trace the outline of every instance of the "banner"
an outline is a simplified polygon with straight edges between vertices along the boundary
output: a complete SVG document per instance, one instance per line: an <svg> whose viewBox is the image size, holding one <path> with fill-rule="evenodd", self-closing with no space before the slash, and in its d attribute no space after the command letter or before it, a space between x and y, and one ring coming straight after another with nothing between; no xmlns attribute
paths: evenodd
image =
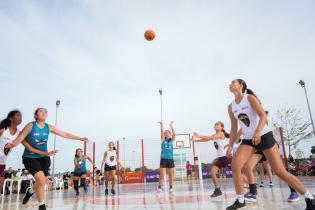
<svg viewBox="0 0 315 210"><path fill-rule="evenodd" d="M132 173L126 173L122 175L122 183L125 184L141 183L143 182L142 179L142 173L136 173L130 172Z"/></svg>
<svg viewBox="0 0 315 210"><path fill-rule="evenodd" d="M145 172L145 178L147 183L154 182L159 182L159 175L160 177L159 171L151 171L149 172Z"/></svg>
<svg viewBox="0 0 315 210"><path fill-rule="evenodd" d="M202 175L203 179L206 179L211 178L211 172L210 168L206 168L202 169ZM232 178L233 176L232 177L232 172L230 168L231 167L226 167L224 171L225 171L225 177L228 178ZM218 178L219 178L221 174L219 173L216 174Z"/></svg>

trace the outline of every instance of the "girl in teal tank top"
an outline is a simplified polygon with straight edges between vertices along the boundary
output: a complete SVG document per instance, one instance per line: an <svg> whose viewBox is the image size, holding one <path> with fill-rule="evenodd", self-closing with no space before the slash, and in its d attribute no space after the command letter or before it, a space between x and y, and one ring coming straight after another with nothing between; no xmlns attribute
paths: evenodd
<svg viewBox="0 0 315 210"><path fill-rule="evenodd" d="M160 168L160 172L159 183L157 192L160 193L162 189L162 186L166 172L166 170L168 171L169 175L169 183L170 187L169 188L171 194L173 191L174 168L176 166L174 165L173 152L174 148L173 144L175 140L175 131L173 127L173 122L170 123L171 131L169 130L164 130L162 122L159 122L160 126L161 138L161 155Z"/></svg>
<svg viewBox="0 0 315 210"><path fill-rule="evenodd" d="M86 160L89 160L93 165L93 162L90 157L86 156L82 154L82 150L79 148L75 150L74 167L75 165L73 181L74 185L74 189L76 193L76 196L79 196L79 187L78 183L80 178L80 186L84 188L84 192L87 193L88 191L86 184L86 175L87 171L86 166Z"/></svg>
<svg viewBox="0 0 315 210"><path fill-rule="evenodd" d="M27 124L22 131L15 140L11 143L6 145L6 148L10 149L18 145L23 142L24 146L28 146L33 149L30 151L25 150L23 154L23 162L26 169L31 172L35 179L35 183L32 188L28 188L23 198L23 204L26 204L35 192L38 200L39 206L39 210L46 210L46 206L44 200L44 187L47 180L46 176L50 175L48 171L50 167L50 158L45 156L52 156L56 154L57 150L52 151L48 152L47 147L48 137L50 132L54 134L64 138L82 141L84 142L88 140L86 137L80 137L70 133L65 132L60 130L54 126L46 123L47 115L47 110L44 108L37 108L34 114L35 121Z"/></svg>

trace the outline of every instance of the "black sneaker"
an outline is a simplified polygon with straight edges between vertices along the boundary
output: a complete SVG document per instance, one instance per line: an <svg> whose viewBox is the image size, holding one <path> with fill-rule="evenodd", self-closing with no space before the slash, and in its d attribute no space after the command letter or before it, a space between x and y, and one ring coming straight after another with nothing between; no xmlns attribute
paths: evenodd
<svg viewBox="0 0 315 210"><path fill-rule="evenodd" d="M217 197L222 195L222 193L220 189L221 188L216 188L211 196L212 197Z"/></svg>
<svg viewBox="0 0 315 210"><path fill-rule="evenodd" d="M233 205L230 206L225 209L228 210L233 210L240 209L246 207L245 202L244 200L244 203L240 203L237 198Z"/></svg>
<svg viewBox="0 0 315 210"><path fill-rule="evenodd" d="M315 199L311 199L305 198L306 204L306 209L304 210L315 210Z"/></svg>
<svg viewBox="0 0 315 210"><path fill-rule="evenodd" d="M30 193L31 187L27 188L25 195L24 195L22 203L25 204L27 203L34 193Z"/></svg>
<svg viewBox="0 0 315 210"><path fill-rule="evenodd" d="M46 210L46 205L44 204L39 206L39 210Z"/></svg>
<svg viewBox="0 0 315 210"><path fill-rule="evenodd" d="M115 190L113 189L111 189L111 193L112 195L116 195Z"/></svg>
<svg viewBox="0 0 315 210"><path fill-rule="evenodd" d="M108 193L108 189L105 189L105 194L107 197Z"/></svg>

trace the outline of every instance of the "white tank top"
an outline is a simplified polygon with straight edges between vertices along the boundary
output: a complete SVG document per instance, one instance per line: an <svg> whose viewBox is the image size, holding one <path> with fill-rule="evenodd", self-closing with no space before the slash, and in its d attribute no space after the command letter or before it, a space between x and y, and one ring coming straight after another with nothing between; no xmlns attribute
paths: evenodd
<svg viewBox="0 0 315 210"><path fill-rule="evenodd" d="M219 157L223 157L226 156L226 152L224 147L225 145L225 139L217 139L219 140L214 140L214 146L216 150L217 154L218 159Z"/></svg>
<svg viewBox="0 0 315 210"><path fill-rule="evenodd" d="M18 129L14 135L11 135L9 128L6 129L4 129L3 133L0 137L0 165L5 165L6 163L7 158L9 154L5 155L4 152L4 148L7 143L10 143L16 139L20 132Z"/></svg>
<svg viewBox="0 0 315 210"><path fill-rule="evenodd" d="M105 152L107 153L106 157L105 164L112 167L112 166L116 166L117 164L116 154L117 156L116 151L117 150L112 150L114 151L109 151Z"/></svg>
<svg viewBox="0 0 315 210"><path fill-rule="evenodd" d="M233 145L233 154L235 154L241 144L242 140L240 142L236 142L236 140Z"/></svg>
<svg viewBox="0 0 315 210"><path fill-rule="evenodd" d="M253 139L252 138L255 132L259 122L259 117L255 111L251 106L248 100L248 94L244 94L243 98L239 104L236 103L235 100L232 102L232 111L235 117L238 121L242 129L243 135L245 140ZM267 126L266 124L262 131L261 135L263 135L269 132L270 131Z"/></svg>

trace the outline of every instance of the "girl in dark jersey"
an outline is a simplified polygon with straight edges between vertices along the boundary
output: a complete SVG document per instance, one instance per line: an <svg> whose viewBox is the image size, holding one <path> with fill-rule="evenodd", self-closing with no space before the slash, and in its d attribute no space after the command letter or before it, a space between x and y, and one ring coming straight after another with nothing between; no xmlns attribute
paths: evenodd
<svg viewBox="0 0 315 210"><path fill-rule="evenodd" d="M228 153L231 153L237 132L238 128L238 124L241 126L244 138L232 161L232 165L233 179L237 196L237 198L234 204L226 208L228 210L233 210L245 207L243 178L241 171L245 164L256 151L262 151L269 162L271 167L277 176L286 182L304 196L308 210L315 210L315 200L313 195L303 185L298 179L286 171L286 170L282 163L279 153L278 147L275 142L273 135L266 124L266 114L260 102L252 91L248 89L244 80L236 79L230 85L230 90L234 95L234 99L227 109L230 117L231 123L230 142L228 148Z"/></svg>
<svg viewBox="0 0 315 210"><path fill-rule="evenodd" d="M229 135L224 129L224 124L221 122L216 122L214 127L216 132L214 135L209 136L199 135L198 133L194 132L194 136L200 139L201 140L195 140L195 142L202 142L213 141L217 152L217 157L213 162L213 164L211 168L211 176L215 189L211 197L215 197L223 195L219 186L219 182L217 177L216 175L219 171L219 170L228 166L231 162L231 158L227 157L225 149L224 140L229 137Z"/></svg>
<svg viewBox="0 0 315 210"><path fill-rule="evenodd" d="M47 153L47 145L48 137L50 132L64 138L83 141L89 140L85 137L81 137L65 132L61 131L54 126L50 125L45 122L47 117L47 110L44 108L37 108L34 115L35 121L28 123L24 128L17 138L10 144L5 147L12 148L18 145L23 142L26 142L39 151L38 153L32 152L25 149L23 156L23 163L25 167L34 177L36 181L32 188L28 188L26 193L23 199L23 204L26 204L29 200L31 196L35 193L37 197L39 206L39 210L45 210L46 206L44 200L44 188L47 181L47 177L49 174L50 158L45 156ZM57 151L52 151L53 154Z"/></svg>

